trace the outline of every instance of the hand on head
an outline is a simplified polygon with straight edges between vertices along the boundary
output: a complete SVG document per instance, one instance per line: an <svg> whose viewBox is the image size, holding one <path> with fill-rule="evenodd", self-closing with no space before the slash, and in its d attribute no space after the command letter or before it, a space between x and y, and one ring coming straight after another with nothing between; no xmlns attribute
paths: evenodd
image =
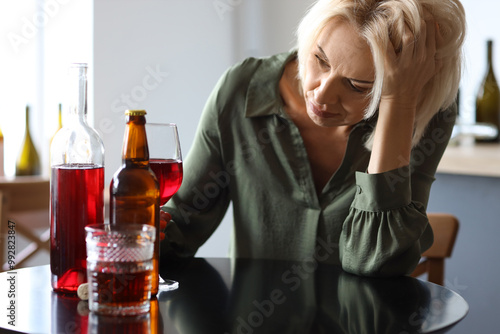
<svg viewBox="0 0 500 334"><path fill-rule="evenodd" d="M393 43L389 43L386 54L385 63L384 83L381 98L381 102L386 101L397 103L402 107L406 106L415 110L424 86L438 73L442 66L442 62L437 56L437 51L441 38L438 25L430 15L425 21L421 20L420 32L417 37L406 25L404 34L402 38L402 45L397 50Z"/></svg>

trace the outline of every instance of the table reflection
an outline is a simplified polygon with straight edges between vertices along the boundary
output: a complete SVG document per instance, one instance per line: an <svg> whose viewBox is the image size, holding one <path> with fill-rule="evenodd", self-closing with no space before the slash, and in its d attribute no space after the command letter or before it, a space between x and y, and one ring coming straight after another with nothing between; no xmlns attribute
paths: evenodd
<svg viewBox="0 0 500 334"><path fill-rule="evenodd" d="M52 306L52 324L51 333L77 333L100 334L135 334L139 333L144 334L159 334L163 333L163 321L159 312L159 307L157 298L152 298L150 302L150 312L135 316L121 317L101 315L89 311L88 305L88 301L83 301L76 297L59 294L52 292L51 302Z"/></svg>
<svg viewBox="0 0 500 334"><path fill-rule="evenodd" d="M168 317L179 333L360 333L381 333L420 332L428 311L431 300L430 291L423 282L409 277L403 277L387 279L375 279L351 275L334 266L318 265L314 262L294 262L259 260L235 260L231 268L230 285L224 282L229 280L203 259L194 259L164 273L181 283L180 288L174 291L160 294L159 301L168 304Z"/></svg>
<svg viewBox="0 0 500 334"><path fill-rule="evenodd" d="M151 312L136 318L98 316L89 312L87 302L52 292L49 266L31 267L17 270L18 289L16 314L18 321L15 328L4 321L0 321L0 332L11 330L26 333L141 333L196 334L307 333L444 333L465 317L468 311L468 306L465 300L454 292L441 286L408 277L377 279L349 275L336 266L318 265L314 262L294 262L263 260L232 260L223 258L207 259L196 258L176 263L169 261L160 272L162 276L174 279L181 283L177 290L159 293L158 298L151 301ZM0 273L0 282L8 280L10 273Z"/></svg>
<svg viewBox="0 0 500 334"><path fill-rule="evenodd" d="M87 302L81 300L75 296L63 295L52 292L51 297L51 309L52 307L51 316L52 314L51 329L51 333L87 333L88 325L88 317L89 311Z"/></svg>

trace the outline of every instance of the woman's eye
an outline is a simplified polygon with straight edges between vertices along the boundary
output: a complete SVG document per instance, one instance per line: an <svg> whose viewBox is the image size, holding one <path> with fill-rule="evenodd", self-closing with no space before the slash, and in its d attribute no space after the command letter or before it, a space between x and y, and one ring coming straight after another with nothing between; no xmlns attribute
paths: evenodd
<svg viewBox="0 0 500 334"><path fill-rule="evenodd" d="M329 65L327 61L320 56L316 54L315 56L319 65L325 68L329 68Z"/></svg>
<svg viewBox="0 0 500 334"><path fill-rule="evenodd" d="M356 92L361 93L366 93L368 90L369 89L361 88L353 84L353 82L349 80L348 82L350 87L352 87L350 88Z"/></svg>

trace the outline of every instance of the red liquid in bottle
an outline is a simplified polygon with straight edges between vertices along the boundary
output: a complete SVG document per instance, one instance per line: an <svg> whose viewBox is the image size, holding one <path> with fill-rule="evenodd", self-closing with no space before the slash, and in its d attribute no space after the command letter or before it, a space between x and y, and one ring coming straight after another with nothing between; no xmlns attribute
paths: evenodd
<svg viewBox="0 0 500 334"><path fill-rule="evenodd" d="M51 244L50 261L52 277L52 286L55 291L66 293L76 293L80 284L87 282L86 269L86 259L85 226L91 224L104 224L104 199L103 195L104 187L104 168L93 164L71 164L67 165L52 166L51 185Z"/></svg>
<svg viewBox="0 0 500 334"><path fill-rule="evenodd" d="M160 187L160 202L162 206L177 192L181 185L183 177L183 172L182 161L171 159L150 159L150 167L155 174L158 180Z"/></svg>

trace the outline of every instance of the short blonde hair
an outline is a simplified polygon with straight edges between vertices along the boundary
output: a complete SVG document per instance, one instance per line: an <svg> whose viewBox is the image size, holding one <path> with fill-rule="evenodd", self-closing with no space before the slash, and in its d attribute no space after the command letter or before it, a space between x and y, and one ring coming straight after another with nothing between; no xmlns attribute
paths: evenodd
<svg viewBox="0 0 500 334"><path fill-rule="evenodd" d="M392 42L396 49L402 45L402 39L406 25L417 39L420 33L421 21L424 17L424 12L428 12L438 24L442 41L436 51L436 58L441 59L443 65L440 70L425 86L418 102L412 143L414 147L418 143L431 119L437 112L450 106L455 100L460 81L462 69L462 47L465 37L466 24L464 8L458 0L318 0L308 11L299 25L297 32L297 40L299 71L299 78L303 81L305 74L305 63L321 32L332 19L339 18L355 25L366 40L371 49L375 70L375 82L370 94L370 102L365 112L364 118L368 119L376 114L379 104L382 91L384 72L384 60L388 43ZM366 143L367 148L371 148L373 133Z"/></svg>

